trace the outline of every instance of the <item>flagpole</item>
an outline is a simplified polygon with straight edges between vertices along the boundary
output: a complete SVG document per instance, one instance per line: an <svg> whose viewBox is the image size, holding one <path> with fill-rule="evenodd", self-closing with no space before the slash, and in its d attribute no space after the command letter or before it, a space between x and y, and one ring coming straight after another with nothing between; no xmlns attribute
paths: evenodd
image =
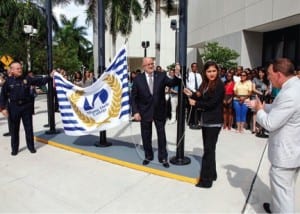
<svg viewBox="0 0 300 214"><path fill-rule="evenodd" d="M51 0L47 0L46 3L46 7L47 27L47 60L48 74L49 76L52 71L53 67L52 60L52 4ZM48 84L47 102L48 110L48 121L50 130L46 131L46 134L57 134L58 132L55 128L55 122L54 103L54 94L53 83L53 79L51 79Z"/></svg>
<svg viewBox="0 0 300 214"><path fill-rule="evenodd" d="M97 1L98 23L97 27L98 31L98 68L99 76L103 74L105 70L105 26L104 19L105 21L104 4L104 0L99 0ZM107 141L106 135L106 131L100 131L100 139L99 143L96 143L95 146L98 147L107 147L112 145L112 143L108 142Z"/></svg>
<svg viewBox="0 0 300 214"><path fill-rule="evenodd" d="M190 164L191 161L190 158L184 156L184 144L185 122L185 98L182 92L183 92L183 84L179 87L178 96L178 114L177 133L177 137L176 144L177 142L176 156L172 157L170 160L171 163L175 165L185 165ZM186 82L186 74L187 42L187 0L180 0L179 5L180 10L179 11L179 62L181 66L181 74L184 82Z"/></svg>

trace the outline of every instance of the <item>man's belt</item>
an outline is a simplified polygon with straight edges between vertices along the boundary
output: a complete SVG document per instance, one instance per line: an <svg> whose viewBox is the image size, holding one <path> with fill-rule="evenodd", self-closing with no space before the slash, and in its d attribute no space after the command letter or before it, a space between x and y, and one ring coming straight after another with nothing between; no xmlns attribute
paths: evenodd
<svg viewBox="0 0 300 214"><path fill-rule="evenodd" d="M10 103L15 103L13 104L21 105L25 104L30 103L30 100L10 100Z"/></svg>

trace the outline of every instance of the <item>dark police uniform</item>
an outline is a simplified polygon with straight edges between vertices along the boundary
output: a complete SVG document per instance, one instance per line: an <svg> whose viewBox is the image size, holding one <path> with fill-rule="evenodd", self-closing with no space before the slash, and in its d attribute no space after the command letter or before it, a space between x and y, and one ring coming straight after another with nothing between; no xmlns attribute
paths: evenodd
<svg viewBox="0 0 300 214"><path fill-rule="evenodd" d="M21 118L25 131L26 140L27 148L31 151L29 152L35 153L34 140L33 132L32 115L33 114L32 107L34 100L31 94L31 86L41 86L46 84L52 77L38 78L31 77L23 75L19 77L8 77L2 88L0 96L0 109L8 109L10 123L11 125L11 139L12 155L17 155L19 148L19 134L20 124Z"/></svg>

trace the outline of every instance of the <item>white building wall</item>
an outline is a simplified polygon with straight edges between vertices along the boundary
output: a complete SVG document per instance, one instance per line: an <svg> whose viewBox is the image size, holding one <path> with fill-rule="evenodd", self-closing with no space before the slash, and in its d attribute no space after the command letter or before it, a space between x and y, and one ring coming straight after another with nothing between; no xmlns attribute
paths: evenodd
<svg viewBox="0 0 300 214"><path fill-rule="evenodd" d="M300 23L300 0L198 0L196 1L190 0L188 6L188 47L201 48L207 41L217 41L222 45L235 50L241 55L237 63L247 67L254 67L261 64L262 44L262 32L265 32L282 28L298 24Z"/></svg>
<svg viewBox="0 0 300 214"><path fill-rule="evenodd" d="M144 18L141 23L133 22L132 32L129 37L127 44L129 62L132 62L130 70L135 70L136 68L141 67L142 59L144 56L144 49L141 45L142 41L150 41L150 46L147 50L147 56L155 58L155 10L154 10L152 14L146 18ZM160 58L160 65L166 70L167 66L175 62L175 32L170 27L170 23L172 19L177 19L177 16L172 16L168 17L161 9L161 44L160 51L161 49ZM109 65L109 59L113 59L112 53L111 46L111 39L109 33L106 33L106 64ZM118 34L117 41L117 51L125 42L125 38L119 35ZM135 59L133 63L130 59ZM142 5L142 0L140 0L140 1ZM154 5L153 9L155 9Z"/></svg>

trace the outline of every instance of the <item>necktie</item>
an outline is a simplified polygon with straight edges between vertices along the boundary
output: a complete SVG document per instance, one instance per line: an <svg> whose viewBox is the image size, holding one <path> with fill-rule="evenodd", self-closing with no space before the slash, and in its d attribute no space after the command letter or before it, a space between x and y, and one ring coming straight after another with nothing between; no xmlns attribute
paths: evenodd
<svg viewBox="0 0 300 214"><path fill-rule="evenodd" d="M196 75L196 73L194 73L194 77L195 85L195 90L199 89L198 88L197 80Z"/></svg>
<svg viewBox="0 0 300 214"><path fill-rule="evenodd" d="M153 94L153 74L148 74L149 82L148 81L150 93Z"/></svg>

